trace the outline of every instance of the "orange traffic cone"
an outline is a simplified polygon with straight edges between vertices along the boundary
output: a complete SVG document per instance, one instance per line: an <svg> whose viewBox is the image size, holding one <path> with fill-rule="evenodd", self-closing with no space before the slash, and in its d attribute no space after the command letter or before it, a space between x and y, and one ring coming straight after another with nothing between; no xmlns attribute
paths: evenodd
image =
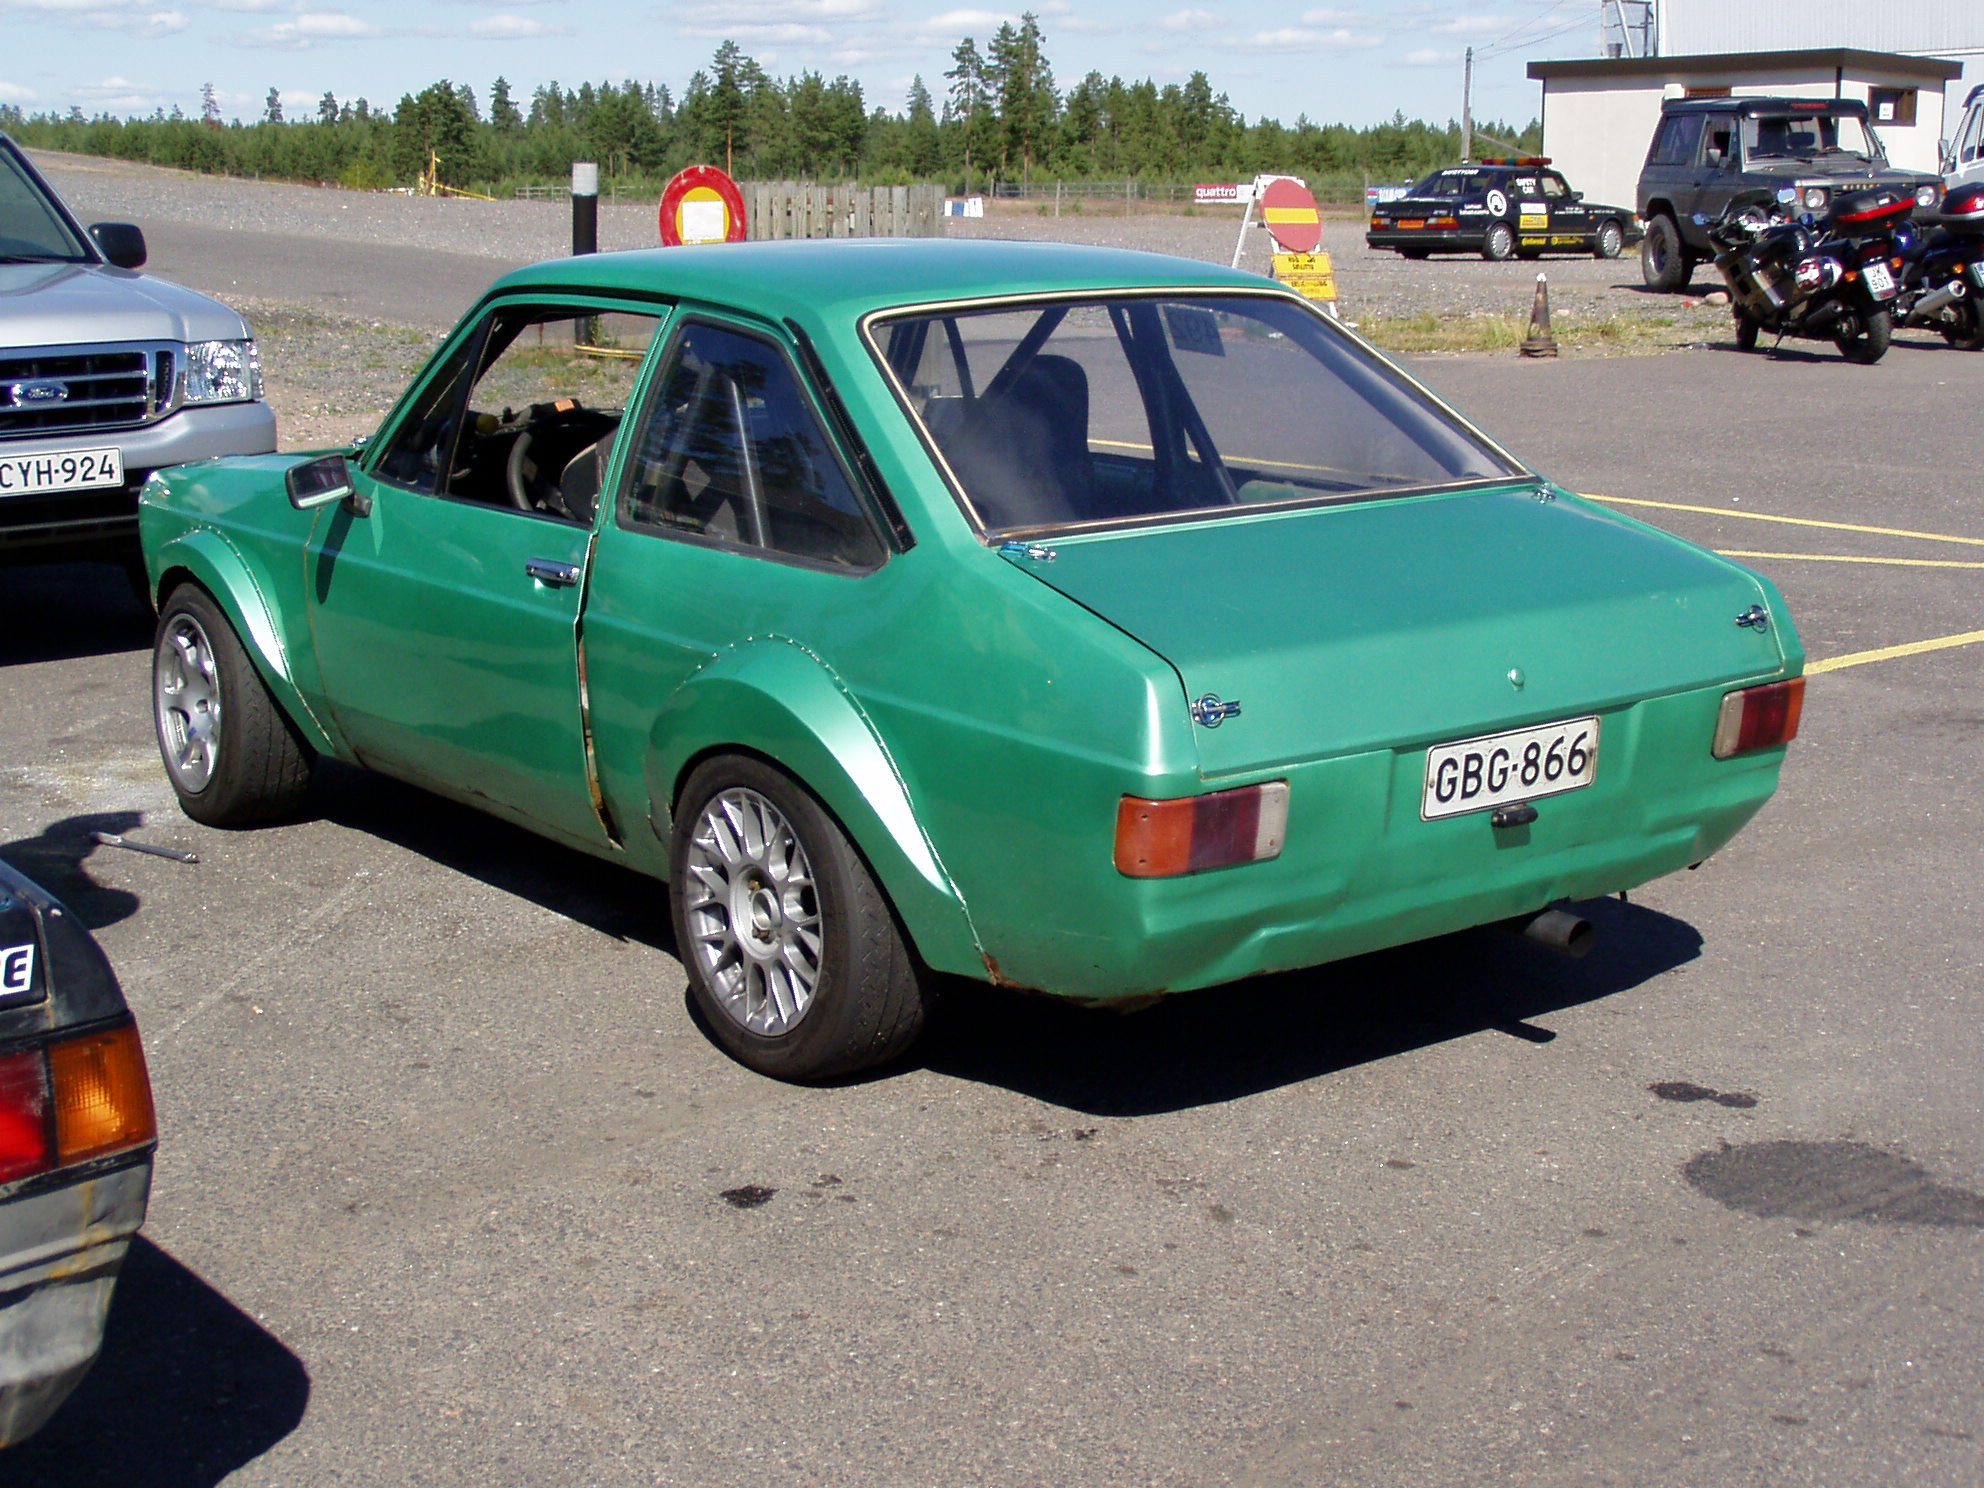
<svg viewBox="0 0 1984 1488"><path fill-rule="evenodd" d="M1559 351L1551 329L1545 273L1538 273L1535 294L1527 337L1520 346L1520 354L1526 357L1556 357Z"/></svg>

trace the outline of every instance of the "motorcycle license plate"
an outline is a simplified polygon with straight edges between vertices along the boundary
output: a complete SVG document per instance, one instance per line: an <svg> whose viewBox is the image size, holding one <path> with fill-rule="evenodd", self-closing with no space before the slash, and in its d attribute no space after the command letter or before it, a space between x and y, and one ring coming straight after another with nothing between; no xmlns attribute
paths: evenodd
<svg viewBox="0 0 1984 1488"><path fill-rule="evenodd" d="M1533 800L1587 787L1594 781L1600 729L1598 716L1586 717L1435 746L1427 751L1421 818L1427 821L1487 809L1512 802Z"/></svg>
<svg viewBox="0 0 1984 1488"><path fill-rule="evenodd" d="M1896 289L1895 282L1887 265L1879 262L1867 262L1861 267L1869 290L1876 298L1887 298L1892 296Z"/></svg>

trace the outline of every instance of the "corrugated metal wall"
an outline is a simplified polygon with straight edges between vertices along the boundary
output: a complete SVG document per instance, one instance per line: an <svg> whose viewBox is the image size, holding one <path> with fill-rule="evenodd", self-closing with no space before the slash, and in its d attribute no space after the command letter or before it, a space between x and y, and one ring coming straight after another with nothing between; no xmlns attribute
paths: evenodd
<svg viewBox="0 0 1984 1488"><path fill-rule="evenodd" d="M1674 55L1832 47L1918 54L1984 48L1984 0L1657 0L1660 53Z"/></svg>

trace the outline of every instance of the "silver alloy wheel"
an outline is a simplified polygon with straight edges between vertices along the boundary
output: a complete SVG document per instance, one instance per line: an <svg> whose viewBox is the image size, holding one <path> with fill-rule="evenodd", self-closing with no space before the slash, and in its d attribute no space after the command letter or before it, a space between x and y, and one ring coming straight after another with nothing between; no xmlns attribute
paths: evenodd
<svg viewBox="0 0 1984 1488"><path fill-rule="evenodd" d="M155 713L159 738L167 767L177 786L194 794L206 788L213 776L223 720L222 700L213 647L204 629L193 616L181 610L170 617L160 637L154 660Z"/></svg>
<svg viewBox="0 0 1984 1488"><path fill-rule="evenodd" d="M810 859L788 820L766 797L746 787L731 787L709 799L696 823L687 851L683 909L692 944L686 948L725 1013L748 1032L773 1038L792 1031L812 1005L820 977L823 939L818 894Z"/></svg>

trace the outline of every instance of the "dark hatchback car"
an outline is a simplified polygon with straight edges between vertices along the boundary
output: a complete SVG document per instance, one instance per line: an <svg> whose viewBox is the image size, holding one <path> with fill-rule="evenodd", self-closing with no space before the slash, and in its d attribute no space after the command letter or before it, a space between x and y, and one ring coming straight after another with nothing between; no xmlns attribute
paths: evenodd
<svg viewBox="0 0 1984 1488"><path fill-rule="evenodd" d="M0 1447L20 1441L45 1424L98 1357L115 1281L132 1237L146 1218L156 1126L140 1038L117 980L90 932L64 906L15 870L0 862Z"/></svg>
<svg viewBox="0 0 1984 1488"><path fill-rule="evenodd" d="M1552 168L1548 157L1519 157L1511 159L1490 159L1436 171L1417 183L1404 198L1373 207L1366 239L1371 248L1392 249L1409 258L1424 258L1433 253L1475 253L1489 260L1539 256L1547 252L1590 253L1599 258L1615 258L1639 237L1638 220L1628 208L1589 202Z"/></svg>

